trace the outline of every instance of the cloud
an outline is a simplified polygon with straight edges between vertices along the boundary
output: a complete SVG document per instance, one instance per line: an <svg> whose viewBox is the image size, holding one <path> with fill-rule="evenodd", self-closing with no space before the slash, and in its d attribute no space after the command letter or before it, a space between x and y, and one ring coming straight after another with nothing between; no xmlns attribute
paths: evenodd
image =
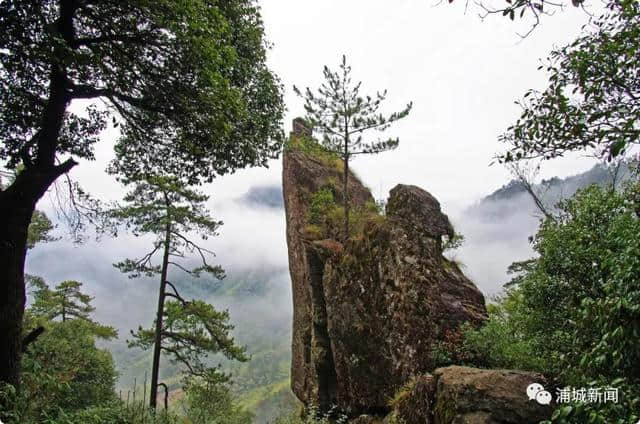
<svg viewBox="0 0 640 424"><path fill-rule="evenodd" d="M241 204L251 208L259 208L282 209L284 208L282 189L280 185L263 185L251 187L244 195L236 200Z"/></svg>

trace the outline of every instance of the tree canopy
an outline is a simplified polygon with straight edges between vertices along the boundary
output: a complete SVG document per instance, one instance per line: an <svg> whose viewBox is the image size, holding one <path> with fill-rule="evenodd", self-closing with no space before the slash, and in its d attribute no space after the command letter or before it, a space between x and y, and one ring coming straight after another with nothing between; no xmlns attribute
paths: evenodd
<svg viewBox="0 0 640 424"><path fill-rule="evenodd" d="M155 255L167 251L167 265L172 265L196 277L205 272L217 278L221 278L225 275L221 267L209 264L209 258L215 255L203 246L200 241L191 237L189 233L197 233L201 241L217 235L217 231L223 222L212 219L204 203L209 197L190 188L178 178L170 176L150 176L144 179L126 181L134 186L124 197L124 204L112 208L109 214L137 236L148 234L155 236L153 247L147 254L135 259L126 259L114 265L121 271L129 274L130 278L136 278L142 275L151 276L160 274L162 270L162 261L154 263ZM184 259L188 253L195 253L201 263L198 267L189 268Z"/></svg>
<svg viewBox="0 0 640 424"><path fill-rule="evenodd" d="M0 157L11 168L21 162L28 168L68 157L94 159L93 146L111 118L121 124L122 137L117 146L119 170L130 173L160 169L195 179L206 179L249 165L262 165L279 150L279 126L282 113L280 86L265 64L265 45L262 22L257 8L252 0L218 1L198 0L185 3L173 1L118 1L82 2L73 0L23 1L6 0L0 4L0 19L4 29L0 38L1 65L0 70L0 137L3 141ZM109 108L92 105L80 111L66 109L71 102L80 99L103 99Z"/></svg>
<svg viewBox="0 0 640 424"><path fill-rule="evenodd" d="M505 162L523 159L538 158L548 159L561 156L570 151L589 149L594 149L609 159L618 156L640 142L640 56L637 49L640 44L640 6L635 0L610 1L607 11L585 28L585 33L567 46L553 51L545 64L540 67L549 73L549 86L543 91L529 90L519 103L523 110L520 117L500 139L510 147L508 151L498 156L499 160Z"/></svg>

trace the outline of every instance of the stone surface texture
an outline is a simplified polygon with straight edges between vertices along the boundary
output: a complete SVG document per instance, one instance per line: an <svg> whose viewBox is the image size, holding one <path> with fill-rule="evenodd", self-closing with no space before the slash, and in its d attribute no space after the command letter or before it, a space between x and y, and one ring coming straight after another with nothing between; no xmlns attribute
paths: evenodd
<svg viewBox="0 0 640 424"><path fill-rule="evenodd" d="M305 405L315 405L326 411L333 404L353 418L360 415L385 416L390 410L389 402L396 392L414 376L434 371L434 348L447 332L457 329L464 321L477 325L487 319L484 298L477 288L460 270L456 264L442 256L442 237L453 235L453 228L434 197L416 186L398 185L391 192L384 219L373 221L366 225L362 233L347 240L312 240L305 234L312 195L342 176L342 171L306 153L294 150L286 150L283 163L283 188L286 216L288 252L294 305L291 382L293 392ZM362 205L373 200L371 194L354 175L350 175L348 188L351 205ZM333 196L339 204L345 196L336 188Z"/></svg>

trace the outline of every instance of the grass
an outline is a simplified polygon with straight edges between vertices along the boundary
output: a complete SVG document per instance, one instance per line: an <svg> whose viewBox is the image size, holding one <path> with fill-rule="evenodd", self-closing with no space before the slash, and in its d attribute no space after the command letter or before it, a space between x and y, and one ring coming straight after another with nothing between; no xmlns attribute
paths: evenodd
<svg viewBox="0 0 640 424"><path fill-rule="evenodd" d="M328 238L339 239L342 237L342 231L344 220L344 206L335 202L332 187L326 187L319 190L312 195L309 215L307 218L308 224L305 228L305 232L307 236L313 239L324 239ZM373 201L369 201L365 205L359 206L352 206L349 213L350 233L350 238L358 238L362 236L366 227L371 224L381 225L384 222L385 216L381 214L379 206Z"/></svg>
<svg viewBox="0 0 640 424"><path fill-rule="evenodd" d="M342 158L336 153L328 149L312 138L305 136L296 135L291 137L286 143L284 149L286 150L302 152L318 160L325 165L334 169L340 172L344 172L344 164Z"/></svg>

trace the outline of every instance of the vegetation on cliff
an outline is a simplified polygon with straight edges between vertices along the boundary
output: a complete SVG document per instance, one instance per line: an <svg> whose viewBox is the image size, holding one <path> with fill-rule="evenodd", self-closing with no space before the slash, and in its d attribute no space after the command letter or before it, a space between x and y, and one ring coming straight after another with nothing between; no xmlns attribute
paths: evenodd
<svg viewBox="0 0 640 424"><path fill-rule="evenodd" d="M343 208L343 220L344 230L342 239L347 240L350 236L350 202L348 189L349 169L350 162L355 156L365 154L376 154L397 148L399 141L398 137L372 141L364 140L364 134L373 131L384 132L395 122L406 117L412 108L411 102L401 110L385 117L379 110L386 97L386 91L364 96L360 95L361 82L353 83L351 76L351 66L347 65L346 56L343 55L339 71L331 71L326 65L323 70L325 80L315 94L307 87L304 94L294 85L294 92L305 100L304 109L307 114L306 121L310 132L315 131L322 136L319 141L325 149L341 158L345 171L342 176L342 182L344 195Z"/></svg>

